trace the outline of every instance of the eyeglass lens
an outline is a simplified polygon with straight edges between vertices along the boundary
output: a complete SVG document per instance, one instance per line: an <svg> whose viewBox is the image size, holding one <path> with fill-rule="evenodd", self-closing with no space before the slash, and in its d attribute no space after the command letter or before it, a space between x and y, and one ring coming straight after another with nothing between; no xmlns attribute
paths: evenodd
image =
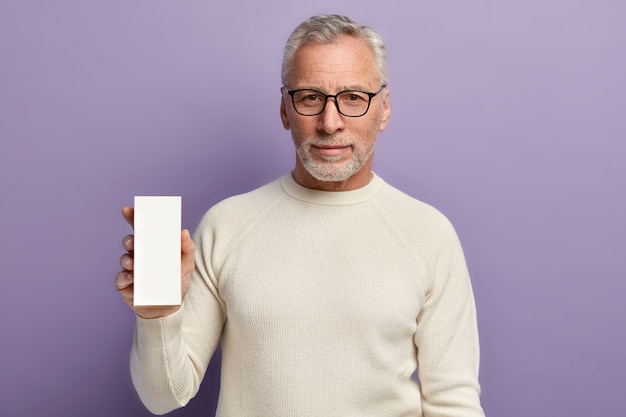
<svg viewBox="0 0 626 417"><path fill-rule="evenodd" d="M355 117L364 115L368 110L370 103L370 96L364 92L352 91L346 91L338 94L335 99L339 112L347 116ZM325 107L329 96L315 90L298 90L293 95L293 100L296 111L304 115L315 115L321 113Z"/></svg>

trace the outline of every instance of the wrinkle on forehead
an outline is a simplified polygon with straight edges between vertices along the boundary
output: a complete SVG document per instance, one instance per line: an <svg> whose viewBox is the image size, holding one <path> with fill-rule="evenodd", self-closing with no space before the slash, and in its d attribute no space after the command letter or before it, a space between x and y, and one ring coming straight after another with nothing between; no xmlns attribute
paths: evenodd
<svg viewBox="0 0 626 417"><path fill-rule="evenodd" d="M296 52L292 76L293 84L292 89L311 88L330 93L334 93L349 89L353 89L369 91L373 89L378 90L378 79L375 68L375 60L373 54L367 45L362 40L342 35L336 42L320 44L315 43L305 44Z"/></svg>

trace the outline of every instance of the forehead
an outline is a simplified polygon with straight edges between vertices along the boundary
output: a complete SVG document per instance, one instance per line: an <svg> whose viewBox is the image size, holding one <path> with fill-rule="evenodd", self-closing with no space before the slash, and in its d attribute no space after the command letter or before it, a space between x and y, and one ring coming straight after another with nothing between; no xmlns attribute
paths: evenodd
<svg viewBox="0 0 626 417"><path fill-rule="evenodd" d="M339 37L334 43L309 43L302 46L298 49L294 57L292 79L294 84L291 88L315 87L324 89L373 88L377 86L376 66L373 53L363 40L344 35Z"/></svg>

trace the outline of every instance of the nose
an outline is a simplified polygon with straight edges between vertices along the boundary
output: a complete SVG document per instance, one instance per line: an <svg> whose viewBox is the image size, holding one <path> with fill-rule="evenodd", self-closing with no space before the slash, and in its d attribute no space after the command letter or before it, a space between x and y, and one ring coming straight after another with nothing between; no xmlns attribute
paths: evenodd
<svg viewBox="0 0 626 417"><path fill-rule="evenodd" d="M318 129L328 134L332 134L336 132L344 129L344 120L343 116L339 113L337 105L336 99L332 97L328 97L326 105L324 110L319 116ZM329 103L328 100L332 100L332 103Z"/></svg>

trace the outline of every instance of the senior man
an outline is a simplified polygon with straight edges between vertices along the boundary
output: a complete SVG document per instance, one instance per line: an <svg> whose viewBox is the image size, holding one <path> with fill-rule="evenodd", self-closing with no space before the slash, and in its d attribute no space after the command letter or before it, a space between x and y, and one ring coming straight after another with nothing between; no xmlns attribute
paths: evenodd
<svg viewBox="0 0 626 417"><path fill-rule="evenodd" d="M221 417L402 417L482 417L478 380L479 348L474 298L462 249L452 225L437 210L395 189L373 173L371 167L377 135L388 125L390 106L384 42L376 32L343 16L315 16L299 25L288 39L283 57L280 115L284 128L290 130L295 146L295 167L292 172L256 190L221 201L205 214L192 240L186 230L182 234L182 307L136 308L137 324L131 359L132 379L143 402L152 412L161 414L185 405L196 394L217 344L222 342L222 371L217 415ZM132 307L132 235L124 238L123 270L116 277L116 285L126 303ZM125 207L122 214L132 226L133 209Z"/></svg>

